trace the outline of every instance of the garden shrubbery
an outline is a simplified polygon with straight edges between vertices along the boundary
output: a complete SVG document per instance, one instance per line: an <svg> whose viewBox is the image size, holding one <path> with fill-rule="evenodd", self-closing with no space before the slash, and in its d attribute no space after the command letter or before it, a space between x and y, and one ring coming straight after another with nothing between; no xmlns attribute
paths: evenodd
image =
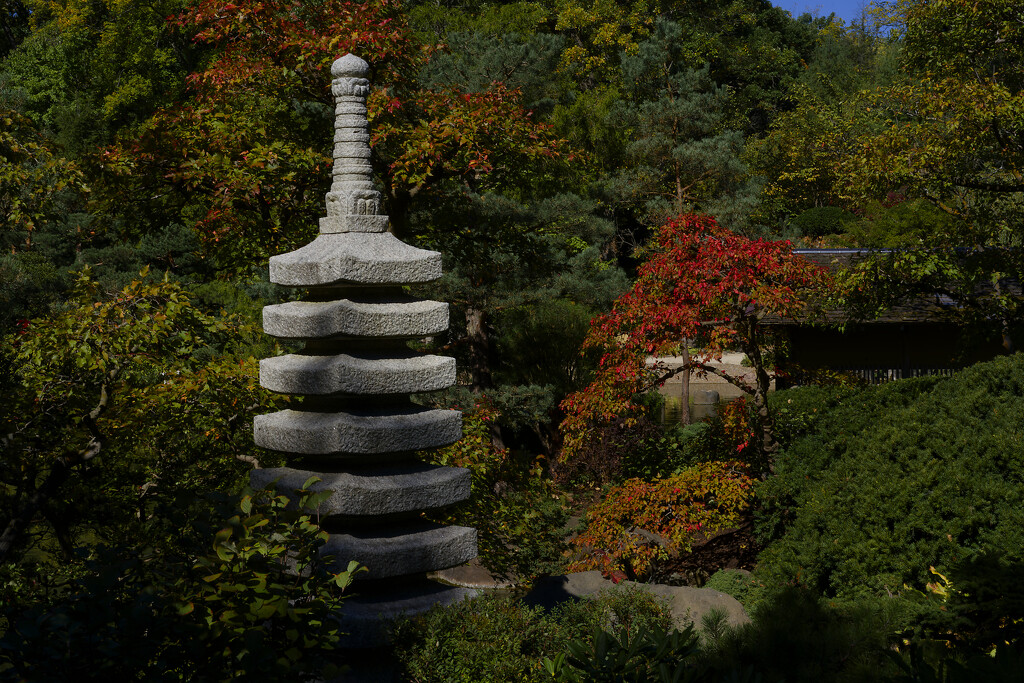
<svg viewBox="0 0 1024 683"><path fill-rule="evenodd" d="M856 605L834 605L800 588L774 594L750 623L733 629L713 613L685 630L674 630L665 606L640 587L612 590L596 599L565 602L548 611L505 596L489 595L401 621L394 632L396 659L401 665L400 679L419 683L442 682L517 681L642 682L741 683L806 683L887 681L898 675L898 667L886 654L895 628L905 620L902 603L879 599Z"/></svg>
<svg viewBox="0 0 1024 683"><path fill-rule="evenodd" d="M180 510L172 511L183 525L174 548L97 546L84 564L82 574L44 601L37 599L19 605L6 572L0 577L6 622L0 642L0 680L32 681L157 680L248 681L311 680L336 674L341 630L334 616L345 597L345 591L360 569L355 561L339 567L318 552L327 537L310 514L299 509L315 508L327 494L302 491L294 506L287 497L266 489L237 497L214 497L209 501L179 501Z"/></svg>
<svg viewBox="0 0 1024 683"><path fill-rule="evenodd" d="M468 468L472 476L472 493L470 499L450 509L435 514L440 522L470 526L478 530L478 544L481 562L495 575L527 582L538 575L561 572L565 547L563 530L567 515L544 470L541 457L524 463L522 454L496 446L492 438L491 429L499 413L485 397L479 397L472 408L463 413L463 439L443 449L423 453L425 459L435 464Z"/></svg>
<svg viewBox="0 0 1024 683"><path fill-rule="evenodd" d="M609 490L602 501L591 507L586 516L584 530L573 542L585 554L570 565L570 571L600 570L606 574L621 574L633 578L648 576L656 562L666 560L669 556L690 551L695 539L738 525L752 498L753 483L744 464L737 461L701 463L666 478L650 481L631 479Z"/></svg>
<svg viewBox="0 0 1024 683"><path fill-rule="evenodd" d="M550 610L526 605L521 601L493 594L447 607L436 607L423 615L399 622L393 636L397 661L401 663L403 679L422 683L456 681L530 682L552 680L543 665L544 658L556 658L573 641L589 641L597 630L617 628L635 632L670 628L670 618L666 607L643 589L617 589L594 600L576 600L565 602Z"/></svg>
<svg viewBox="0 0 1024 683"><path fill-rule="evenodd" d="M438 614L404 631L411 680L435 680L422 671L449 671L452 680L544 680L540 663L547 658L548 674L558 680L582 680L598 671L636 681L681 666L695 680L830 681L959 681L990 672L995 680L1012 680L1024 611L1024 592L1018 589L1024 530L1024 356L1011 356L980 364L949 378L921 378L872 387L804 387L774 394L771 402L781 449L772 472L757 482L755 464L735 461L747 455L745 407L737 403L715 420L696 426L662 428L641 424L638 431L620 434L601 458L617 464L600 475L607 483L601 500L590 507L575 545L582 551L569 570L599 568L607 572L643 577L670 555L687 552L699 536L742 523L754 509L763 550L754 574L718 573L708 583L742 599L754 622L737 629L706 628L697 645L691 635L663 633L654 624L628 633L581 616L590 607L575 606L570 627L567 612L540 613L511 603L477 602ZM454 672L424 645L428 639L437 652L498 648L511 653L498 659L520 668L498 672L482 653L467 671ZM470 630L481 637L467 646Z"/></svg>
<svg viewBox="0 0 1024 683"><path fill-rule="evenodd" d="M1019 561L1024 547L1024 424L1024 357L1016 355L973 366L951 378L906 380L861 390L795 389L778 400L819 401L825 410L779 455L775 474L757 488L763 513L759 524L763 542L770 544L760 557L759 575L773 585L796 581L824 595L843 598L899 594L908 586L923 590L929 580L928 567L934 565L942 572L989 549L1003 553L1008 561Z"/></svg>

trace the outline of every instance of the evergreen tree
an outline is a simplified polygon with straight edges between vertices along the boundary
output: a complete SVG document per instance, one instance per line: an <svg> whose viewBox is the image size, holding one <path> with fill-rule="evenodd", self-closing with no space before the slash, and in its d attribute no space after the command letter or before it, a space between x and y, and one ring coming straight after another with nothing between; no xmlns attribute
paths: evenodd
<svg viewBox="0 0 1024 683"><path fill-rule="evenodd" d="M686 55L682 53L683 31L679 24L659 19L650 38L640 44L636 55L623 57L623 79L631 88L631 98L618 106L619 117L634 129L633 138L625 147L628 166L620 173L616 185L624 199L638 208L649 223L659 223L667 217L699 210L716 214L733 227L742 225L752 192L745 180L745 167L739 158L744 144L742 131L726 129L731 97L730 90L711 81L708 66L697 69L688 67Z"/></svg>

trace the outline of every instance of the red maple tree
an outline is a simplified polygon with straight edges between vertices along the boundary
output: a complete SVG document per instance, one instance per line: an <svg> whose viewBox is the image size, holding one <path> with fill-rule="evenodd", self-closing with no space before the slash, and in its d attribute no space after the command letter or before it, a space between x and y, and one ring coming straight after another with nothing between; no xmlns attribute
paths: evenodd
<svg viewBox="0 0 1024 683"><path fill-rule="evenodd" d="M671 219L658 230L633 287L616 301L611 312L594 320L583 348L603 350L597 375L588 387L567 397L561 407L568 413L562 424L565 440L563 459L569 459L586 447L595 427L617 418L635 421L641 410L634 398L653 389L680 371L719 375L748 394L753 404L752 427L756 436L753 445L769 463L777 447L766 400L771 381L766 353L771 347L771 334L761 322L767 316L790 318L806 315L817 297L828 286L827 270L793 254L790 242L753 239L736 234L707 216L687 215ZM754 381L731 375L712 363L728 350L740 350L750 361ZM688 355L689 362L673 369L649 359L675 355Z"/></svg>

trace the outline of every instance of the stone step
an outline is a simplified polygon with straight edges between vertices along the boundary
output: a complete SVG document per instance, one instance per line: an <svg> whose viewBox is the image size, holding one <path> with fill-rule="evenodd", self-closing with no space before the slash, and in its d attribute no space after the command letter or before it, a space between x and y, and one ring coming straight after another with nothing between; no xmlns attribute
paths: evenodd
<svg viewBox="0 0 1024 683"><path fill-rule="evenodd" d="M311 355L292 354L265 359L260 362L260 385L274 392L304 395L325 395L341 393L361 395L388 395L435 391L449 387L455 383L456 371L454 358L432 355L414 355L410 352L406 357L383 357L367 354Z"/></svg>
<svg viewBox="0 0 1024 683"><path fill-rule="evenodd" d="M343 567L354 559L369 570L360 574L359 579L377 579L435 571L459 565L477 556L477 534L475 529L468 527L438 525L423 521L412 524L395 527L371 527L364 530L345 533L332 533L320 551L321 555L332 555L339 566Z"/></svg>
<svg viewBox="0 0 1024 683"><path fill-rule="evenodd" d="M372 516L421 511L449 506L467 499L471 491L471 477L468 469L415 463L386 468L361 468L339 473L323 473L284 467L252 470L249 483L255 488L263 488L276 481L278 491L288 493L299 490L312 476L321 479L309 487L313 492L330 491L330 496L318 507L317 512L322 515Z"/></svg>
<svg viewBox="0 0 1024 683"><path fill-rule="evenodd" d="M447 446L462 438L461 412L456 410L417 408L406 408L389 411L353 411L328 413L287 410L256 416L254 420L254 442L260 447L291 453L311 455L348 454L385 454Z"/></svg>
<svg viewBox="0 0 1024 683"><path fill-rule="evenodd" d="M415 338L437 335L446 330L448 325L448 304L429 300L417 300L410 297L392 297L378 300L361 300L345 299L323 302L294 301L265 307L263 311L263 325L265 333L281 338L317 339L342 336L385 338L406 337Z"/></svg>
<svg viewBox="0 0 1024 683"><path fill-rule="evenodd" d="M312 242L297 250L270 258L270 281L287 286L320 286L347 283L377 285L398 285L428 282L438 279L442 275L440 253L416 248L402 242L389 233L348 232L320 235Z"/></svg>

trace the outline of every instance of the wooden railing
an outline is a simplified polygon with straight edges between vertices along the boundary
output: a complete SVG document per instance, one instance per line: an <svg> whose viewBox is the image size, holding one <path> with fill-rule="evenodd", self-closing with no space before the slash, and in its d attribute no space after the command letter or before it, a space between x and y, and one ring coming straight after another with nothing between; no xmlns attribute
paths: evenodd
<svg viewBox="0 0 1024 683"><path fill-rule="evenodd" d="M870 384L880 384L891 381L915 377L932 376L950 376L957 372L958 368L940 367L921 367L899 368L855 366L832 367L831 370L838 373L850 374L863 380Z"/></svg>

